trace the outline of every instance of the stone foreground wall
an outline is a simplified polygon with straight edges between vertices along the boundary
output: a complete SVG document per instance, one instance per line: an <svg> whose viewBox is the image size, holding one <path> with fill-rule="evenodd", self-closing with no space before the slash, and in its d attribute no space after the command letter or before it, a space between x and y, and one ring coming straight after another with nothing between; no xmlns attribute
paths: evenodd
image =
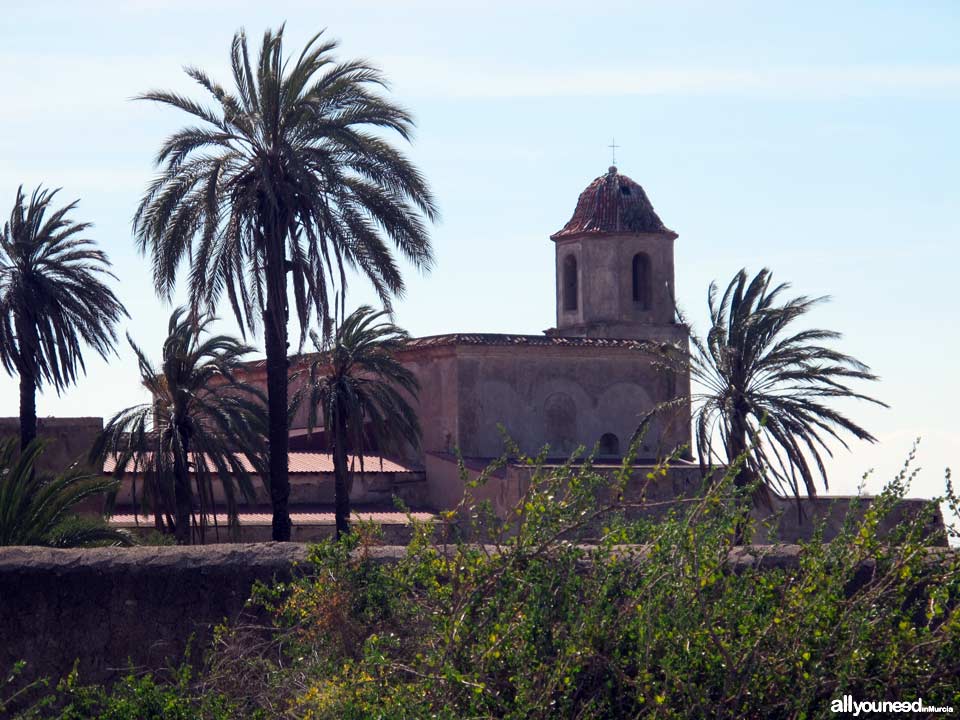
<svg viewBox="0 0 960 720"><path fill-rule="evenodd" d="M66 550L25 547L0 548L0 678L20 659L29 661L25 676L60 678L79 660L80 680L86 683L111 681L133 668L158 670L180 662L191 639L195 659L208 646L213 628L225 620L234 620L241 614L254 581L288 580L307 555L307 545L291 543L262 543L254 544ZM755 545L733 549L727 562L734 572L748 565L763 568L799 568L800 547L796 545L763 546ZM368 556L375 562L393 562L407 551L403 545L371 548ZM856 585L867 580L872 573L872 563L866 563ZM948 549L931 549L931 555L956 552ZM625 552L643 553L642 548L624 548Z"/></svg>
<svg viewBox="0 0 960 720"><path fill-rule="evenodd" d="M28 660L28 677L59 676L69 671L77 658L82 680L89 682L107 681L125 672L130 665L155 669L183 659L189 638L194 635L193 650L200 650L208 643L213 628L224 620L238 617L255 581L289 578L293 564L306 558L306 545L282 543L261 543L241 545L214 545L182 548L152 547L61 550L27 547L0 548L0 677L18 660Z"/></svg>

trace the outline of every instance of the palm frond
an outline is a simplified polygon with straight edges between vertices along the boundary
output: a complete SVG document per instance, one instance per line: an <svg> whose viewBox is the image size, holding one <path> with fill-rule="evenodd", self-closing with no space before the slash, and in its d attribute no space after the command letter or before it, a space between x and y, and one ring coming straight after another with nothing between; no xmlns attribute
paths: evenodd
<svg viewBox="0 0 960 720"><path fill-rule="evenodd" d="M832 455L831 442L847 448L846 436L873 443L877 439L860 425L826 403L835 398L856 399L886 407L884 403L851 387L850 380L874 381L878 379L863 362L821 343L840 339L839 333L822 329L792 330L797 320L828 299L824 297L780 299L790 285L784 283L771 288L772 273L765 268L752 278L741 269L721 294L715 282L708 290L709 329L705 338L691 337L691 352L682 347L650 348L651 352L660 350L658 362L675 372L687 372L704 391L693 396L695 441L702 462L734 463L742 455L746 455L738 480L743 485L758 477L771 488L788 496L816 495L818 482L828 488L825 458ZM666 404L654 409L654 414L666 409Z"/></svg>
<svg viewBox="0 0 960 720"><path fill-rule="evenodd" d="M140 507L153 514L156 527L170 530L170 518L177 516L177 494L184 491L185 476L192 475L195 487L188 501L195 518L193 524L196 537L202 542L211 517L215 517L215 486L223 489L230 529L237 529L239 502L255 500L254 476L266 476L265 399L261 390L241 381L235 371L253 349L232 336L210 334L209 327L215 319L207 313L196 314L181 306L171 312L159 370L152 365L142 350L128 337L130 344L138 358L143 384L153 393L152 403L124 409L108 421L91 452L91 461L101 463L111 457L116 463L115 477L132 476L133 482L140 481Z"/></svg>
<svg viewBox="0 0 960 720"><path fill-rule="evenodd" d="M116 481L106 478L88 475L73 467L58 475L50 477L36 470L35 465L44 448L43 441L33 441L18 454L16 440L10 439L0 444L0 545L40 545L54 547L76 547L96 545L132 544L132 539L125 533L109 527L103 517L76 517L75 507L85 499L110 492L116 487Z"/></svg>

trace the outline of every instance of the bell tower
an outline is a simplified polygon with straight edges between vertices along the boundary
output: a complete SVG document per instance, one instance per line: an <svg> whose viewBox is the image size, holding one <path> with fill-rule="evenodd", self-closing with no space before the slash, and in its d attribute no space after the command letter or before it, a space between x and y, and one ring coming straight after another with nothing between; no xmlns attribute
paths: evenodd
<svg viewBox="0 0 960 720"><path fill-rule="evenodd" d="M674 338L678 328L674 321L674 261L673 244L678 235L663 224L641 186L611 166L606 174L595 179L580 195L573 216L562 229L552 235L556 253L556 327L548 333L558 336L639 339Z"/></svg>

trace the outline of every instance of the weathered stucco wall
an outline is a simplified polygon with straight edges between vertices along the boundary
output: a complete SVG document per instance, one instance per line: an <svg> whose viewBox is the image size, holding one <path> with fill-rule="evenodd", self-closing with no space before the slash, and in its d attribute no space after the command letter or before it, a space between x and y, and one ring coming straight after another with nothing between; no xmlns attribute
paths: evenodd
<svg viewBox="0 0 960 720"><path fill-rule="evenodd" d="M400 358L406 368L414 374L420 386L420 391L414 402L414 408L420 421L422 430L421 448L427 452L453 452L457 441L457 368L456 349L451 346L400 353ZM424 463L423 455L411 453L417 462Z"/></svg>
<svg viewBox="0 0 960 720"><path fill-rule="evenodd" d="M536 455L545 445L550 444L552 457L565 457L581 443L589 448L609 432L617 437L621 452L626 452L631 437L645 413L657 403L669 398L672 388L664 372L653 366L647 357L635 350L624 348L514 346L498 347L458 347L457 443L463 455L471 457L498 457L505 449L497 424L502 424L523 452ZM685 409L681 409L682 418L666 432L664 422L656 422L644 438L640 456L651 457L689 442L689 424Z"/></svg>
<svg viewBox="0 0 960 720"><path fill-rule="evenodd" d="M580 334L597 337L646 338L656 331L651 325L670 325L674 317L674 239L671 234L651 233L592 235L567 238L556 242L556 290L557 328L564 334ZM632 259L638 253L646 253L650 263L649 305L645 307L635 302L632 295L633 286ZM564 263L567 257L576 258L579 276L576 309L567 310L564 300Z"/></svg>

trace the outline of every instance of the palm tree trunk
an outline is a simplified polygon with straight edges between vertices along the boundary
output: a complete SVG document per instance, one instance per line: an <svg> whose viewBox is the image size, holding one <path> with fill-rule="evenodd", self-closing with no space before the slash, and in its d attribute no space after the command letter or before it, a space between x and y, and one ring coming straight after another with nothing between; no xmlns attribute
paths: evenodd
<svg viewBox="0 0 960 720"><path fill-rule="evenodd" d="M190 499L190 475L180 462L176 462L174 471L173 486L174 504L176 508L176 515L174 536L177 540L177 545L190 545L190 514L193 509Z"/></svg>
<svg viewBox="0 0 960 720"><path fill-rule="evenodd" d="M288 359L285 251L282 237L277 237L280 233L273 233L273 237L267 239L266 277L267 302L264 314L268 405L268 443L271 505L273 510L272 525L272 540L277 541L289 541L291 537L291 524L288 507L290 490L288 474Z"/></svg>
<svg viewBox="0 0 960 720"><path fill-rule="evenodd" d="M175 537L178 545L191 545L191 519L192 507L190 482L188 468L185 463L174 456L174 476L175 528ZM183 439L183 457L187 459L189 450L188 445L188 440Z"/></svg>
<svg viewBox="0 0 960 720"><path fill-rule="evenodd" d="M752 480L746 460L746 454L748 450L748 427L747 418L749 410L743 401L736 401L730 427L729 444L727 450L728 462L743 461L734 480L736 487L746 487Z"/></svg>
<svg viewBox="0 0 960 720"><path fill-rule="evenodd" d="M341 407L337 408L333 431L334 436L333 449L335 492L335 511L336 535L338 539L349 532L349 518L350 510L348 472L346 445L346 416Z"/></svg>
<svg viewBox="0 0 960 720"><path fill-rule="evenodd" d="M20 369L20 445L21 451L37 437L36 390L36 379L34 373L30 370Z"/></svg>
<svg viewBox="0 0 960 720"><path fill-rule="evenodd" d="M734 480L735 487L740 488L748 486L752 481L752 476L747 464L746 454L748 450L747 437L748 439L747 410L738 403L735 408L732 420L729 441L729 446L727 450L729 462L741 462ZM744 521L738 521L734 530L734 543L739 546L744 542L746 529Z"/></svg>
<svg viewBox="0 0 960 720"><path fill-rule="evenodd" d="M35 337L25 320L18 318L15 322L15 328L20 357L17 366L19 377L20 405L20 445L21 451L37 437L36 393L37 383L36 371L30 360L22 357L31 352L36 346Z"/></svg>

